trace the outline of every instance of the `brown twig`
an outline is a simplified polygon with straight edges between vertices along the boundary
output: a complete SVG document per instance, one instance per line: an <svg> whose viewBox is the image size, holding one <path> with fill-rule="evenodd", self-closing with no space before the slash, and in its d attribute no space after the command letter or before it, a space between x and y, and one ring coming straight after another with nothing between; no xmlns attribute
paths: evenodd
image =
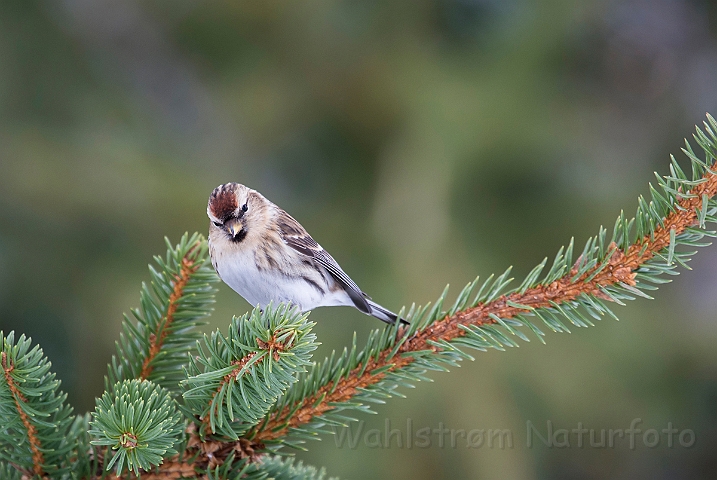
<svg viewBox="0 0 717 480"><path fill-rule="evenodd" d="M27 415L21 406L20 402L27 402L27 400L16 386L11 374L14 369L14 365L9 364L6 352L2 352L1 359L2 366L6 382L14 400L16 409L21 420L24 426L27 431L28 439L32 453L33 465L33 473L38 476L42 477L44 473L42 466L44 462L44 458L40 449L42 445L37 437L37 431L34 425L30 421Z"/></svg>
<svg viewBox="0 0 717 480"><path fill-rule="evenodd" d="M592 295L609 300L600 288L621 283L634 286L637 269L670 244L671 231L678 235L698 223L696 209L702 207L702 195L712 198L717 192L717 176L708 171L704 177L705 181L695 186L690 192L692 196L679 198L675 209L664 220L652 235L647 235L623 252L613 243L609 248L610 259L604 267L597 266L574 280L576 268L562 278L547 285L539 285L522 293L516 292L502 296L491 302L465 310L439 320L404 343L399 349L397 354L389 358L390 351L385 351L376 358L372 358L366 367L360 366L334 383L325 384L313 395L276 413L248 437L257 444L285 436L290 428L306 424L315 418L333 409L332 404L348 401L362 389L378 383L390 373L406 366L414 361L411 352L427 350L439 351L439 347L433 346L431 342L452 340L466 334L460 326L478 326L496 323L491 314L503 319L508 319L529 311L513 305L522 305L533 308L545 308L575 300L582 294ZM389 366L389 369L373 375L374 369Z"/></svg>
<svg viewBox="0 0 717 480"><path fill-rule="evenodd" d="M191 276L201 265L193 261L188 258L194 250L194 246L188 252L182 260L179 274L175 276L175 280L173 290L169 298L168 306L165 321L158 324L157 331L150 334L150 347L146 357L143 362L141 372L139 376L140 379L147 379L153 370L151 363L160 352L174 318L178 302L184 294L184 290Z"/></svg>

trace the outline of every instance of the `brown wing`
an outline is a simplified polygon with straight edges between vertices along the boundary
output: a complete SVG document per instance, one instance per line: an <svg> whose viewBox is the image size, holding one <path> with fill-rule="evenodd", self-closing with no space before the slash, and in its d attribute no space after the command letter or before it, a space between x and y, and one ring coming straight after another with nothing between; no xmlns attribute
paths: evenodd
<svg viewBox="0 0 717 480"><path fill-rule="evenodd" d="M362 292L358 286L341 268L332 256L321 247L296 220L287 213L282 210L277 221L281 235L286 244L296 251L314 260L326 270L345 290L357 308L364 313L370 314L371 309L366 299L366 295Z"/></svg>

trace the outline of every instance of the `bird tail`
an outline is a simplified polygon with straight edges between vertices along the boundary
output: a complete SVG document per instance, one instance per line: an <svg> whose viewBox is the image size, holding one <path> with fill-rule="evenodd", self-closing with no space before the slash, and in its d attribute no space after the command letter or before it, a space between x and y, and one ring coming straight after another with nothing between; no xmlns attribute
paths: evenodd
<svg viewBox="0 0 717 480"><path fill-rule="evenodd" d="M410 324L402 318L399 319L397 315L389 310L374 302L370 300L366 299L367 302L370 307L370 315L388 324L393 325L398 320L403 324Z"/></svg>

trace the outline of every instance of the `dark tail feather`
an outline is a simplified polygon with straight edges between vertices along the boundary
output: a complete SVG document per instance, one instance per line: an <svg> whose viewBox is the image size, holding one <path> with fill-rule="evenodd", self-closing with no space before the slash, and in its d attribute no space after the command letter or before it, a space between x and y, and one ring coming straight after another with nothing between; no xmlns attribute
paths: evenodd
<svg viewBox="0 0 717 480"><path fill-rule="evenodd" d="M366 301L370 307L369 315L370 315L388 324L393 325L398 320L403 324L407 325L410 323L403 319L404 318L399 319L397 315L372 301L367 299Z"/></svg>

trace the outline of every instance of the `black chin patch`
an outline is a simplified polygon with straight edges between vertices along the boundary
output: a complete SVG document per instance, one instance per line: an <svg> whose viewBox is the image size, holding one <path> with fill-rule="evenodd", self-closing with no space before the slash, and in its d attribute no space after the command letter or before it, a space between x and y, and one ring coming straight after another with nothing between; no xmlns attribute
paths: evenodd
<svg viewBox="0 0 717 480"><path fill-rule="evenodd" d="M238 243L245 239L247 232L246 228L242 228L235 236L231 237L231 241L237 243Z"/></svg>

